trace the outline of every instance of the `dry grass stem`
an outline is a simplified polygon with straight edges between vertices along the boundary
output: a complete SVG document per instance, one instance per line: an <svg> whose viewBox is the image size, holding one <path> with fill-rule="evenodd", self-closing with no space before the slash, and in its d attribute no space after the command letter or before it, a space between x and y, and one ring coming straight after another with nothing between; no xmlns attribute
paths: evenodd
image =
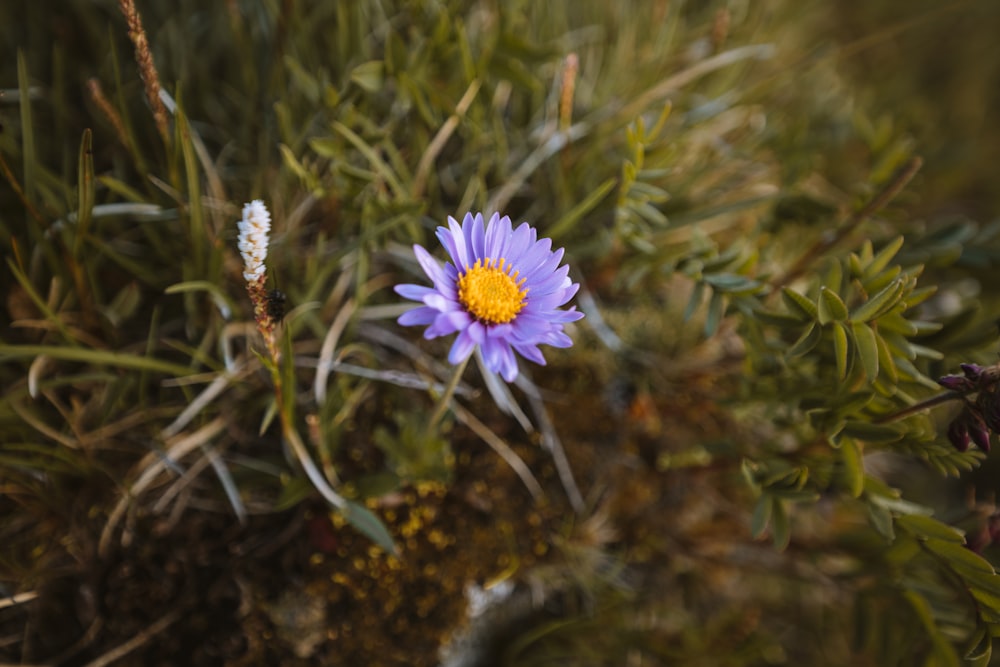
<svg viewBox="0 0 1000 667"><path fill-rule="evenodd" d="M127 148L131 150L130 142L121 116L104 94L99 81L92 77L87 82L88 89L91 99L97 106L101 112L114 129L120 143Z"/></svg>
<svg viewBox="0 0 1000 667"><path fill-rule="evenodd" d="M119 6L127 22L129 37L134 46L135 58L145 89L146 97L152 111L157 129L165 143L169 143L169 127L167 110L160 96L161 85L141 18L133 0L119 0Z"/></svg>

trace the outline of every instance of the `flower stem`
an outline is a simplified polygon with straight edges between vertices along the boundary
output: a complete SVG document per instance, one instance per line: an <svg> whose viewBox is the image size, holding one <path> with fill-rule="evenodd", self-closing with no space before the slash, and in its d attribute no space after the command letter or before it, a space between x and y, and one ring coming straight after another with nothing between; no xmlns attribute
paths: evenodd
<svg viewBox="0 0 1000 667"><path fill-rule="evenodd" d="M965 398L964 394L959 392L949 391L935 396L891 414L887 415L875 420L875 423L882 424L892 423L932 407L954 400L961 400Z"/></svg>
<svg viewBox="0 0 1000 667"><path fill-rule="evenodd" d="M428 421L426 432L429 436L434 430L446 411L468 362L471 355L456 365L452 376L439 399Z"/></svg>

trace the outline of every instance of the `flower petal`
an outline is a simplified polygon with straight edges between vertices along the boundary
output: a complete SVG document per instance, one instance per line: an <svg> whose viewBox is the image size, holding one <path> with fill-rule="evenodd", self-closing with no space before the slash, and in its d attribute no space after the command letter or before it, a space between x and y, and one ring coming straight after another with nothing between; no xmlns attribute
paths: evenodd
<svg viewBox="0 0 1000 667"><path fill-rule="evenodd" d="M568 288L572 283L567 274L569 267L565 265L564 266L544 276L529 276L526 284L530 289L533 294L538 295L548 294L558 290Z"/></svg>
<svg viewBox="0 0 1000 667"><path fill-rule="evenodd" d="M519 353L523 357L540 365L546 365L546 361L540 350L538 349L537 345L531 344L512 343L513 349Z"/></svg>
<svg viewBox="0 0 1000 667"><path fill-rule="evenodd" d="M528 301L531 305L532 310L539 313L552 311L565 304L572 296L575 293L576 289L565 288L558 291L546 294L534 294L529 292Z"/></svg>
<svg viewBox="0 0 1000 667"><path fill-rule="evenodd" d="M467 331L462 331L456 338L449 352L448 359L449 363L455 365L463 361L468 358L476 347L476 343L472 340Z"/></svg>
<svg viewBox="0 0 1000 667"><path fill-rule="evenodd" d="M512 234L510 218L506 216L501 218L495 213L491 218L486 229L486 236L484 250L487 256L496 260L502 258L507 259L506 254L506 247Z"/></svg>
<svg viewBox="0 0 1000 667"><path fill-rule="evenodd" d="M573 345L572 339L561 330L552 330L544 335L538 342L560 348L567 348Z"/></svg>
<svg viewBox="0 0 1000 667"><path fill-rule="evenodd" d="M473 263L478 259L485 259L486 257L484 250L485 242L485 235L483 217L481 213L477 213L471 220L471 225L468 214L463 222L463 229L465 233L466 242L471 251L471 258Z"/></svg>
<svg viewBox="0 0 1000 667"><path fill-rule="evenodd" d="M527 342L536 337L543 335L555 326L549 319L535 314L522 312L512 323L513 330L510 335L511 339L521 342Z"/></svg>
<svg viewBox="0 0 1000 667"><path fill-rule="evenodd" d="M548 259L551 253L551 239L543 238L543 239L531 245L518 261L523 273L533 275L537 273L537 268Z"/></svg>
<svg viewBox="0 0 1000 667"><path fill-rule="evenodd" d="M429 339L451 334L457 331L461 331L468 326L470 319L469 315L463 311L452 311L437 314L432 323L424 332L424 337Z"/></svg>
<svg viewBox="0 0 1000 667"><path fill-rule="evenodd" d="M507 337L512 332L513 328L512 324L507 323L505 324L493 325L486 328L486 334L488 338L498 338Z"/></svg>
<svg viewBox="0 0 1000 667"><path fill-rule="evenodd" d="M518 374L518 369L517 362L512 349L506 344L502 349L500 374L503 379L509 383L514 381Z"/></svg>
<svg viewBox="0 0 1000 667"><path fill-rule="evenodd" d="M453 249L449 249L449 253L452 254L456 267L460 272L474 263L472 256L471 250L467 244L463 228L455 219L449 216L448 221L449 229L452 241ZM465 220L469 219L468 213Z"/></svg>
<svg viewBox="0 0 1000 667"><path fill-rule="evenodd" d="M405 298L416 301L422 301L425 296L432 293L437 293L433 289L425 286L410 284L401 284L394 287L394 291Z"/></svg>
<svg viewBox="0 0 1000 667"><path fill-rule="evenodd" d="M486 332L486 327L481 323L473 319L469 316L471 321L468 325L466 330L475 343L482 345L486 340L487 337Z"/></svg>
<svg viewBox="0 0 1000 667"><path fill-rule="evenodd" d="M439 293L433 290L423 298L423 303L430 307L442 312L456 309L455 301L448 299Z"/></svg>
<svg viewBox="0 0 1000 667"><path fill-rule="evenodd" d="M576 310L575 306L565 311L559 310L553 311L548 315L548 319L552 322L559 323L565 323L574 322L582 319L585 315L583 312Z"/></svg>
<svg viewBox="0 0 1000 667"><path fill-rule="evenodd" d="M413 248L416 256L421 267L434 284L436 288L440 286L448 283L447 277L443 269L436 259L433 258L422 246L414 245Z"/></svg>
<svg viewBox="0 0 1000 667"><path fill-rule="evenodd" d="M455 266L465 266L461 259L463 255L457 244L456 238L450 229L443 227L438 227L436 233L437 237L448 254L449 260L444 267L444 271L449 283L454 283L458 275L458 271Z"/></svg>
<svg viewBox="0 0 1000 667"><path fill-rule="evenodd" d="M521 267L520 259L533 241L532 229L528 223L524 222L513 232L505 252L506 259L514 264L516 269Z"/></svg>
<svg viewBox="0 0 1000 667"><path fill-rule="evenodd" d="M509 347L505 341L494 338L487 338L480 347L486 368L492 372L500 372L502 364L502 352L503 348Z"/></svg>
<svg viewBox="0 0 1000 667"><path fill-rule="evenodd" d="M431 324L440 313L434 309L424 306L420 306L407 311L400 316L397 321L401 326L405 326L424 325Z"/></svg>

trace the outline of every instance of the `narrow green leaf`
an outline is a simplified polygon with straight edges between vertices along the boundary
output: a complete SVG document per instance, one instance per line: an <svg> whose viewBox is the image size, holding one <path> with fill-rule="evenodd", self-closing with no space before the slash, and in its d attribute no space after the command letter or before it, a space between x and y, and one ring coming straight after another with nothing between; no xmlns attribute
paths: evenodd
<svg viewBox="0 0 1000 667"><path fill-rule="evenodd" d="M18 266L13 257L6 257L8 266L22 288L38 309L44 316L45 320L55 326L65 340L71 344L77 344L71 331L67 328L63 318L58 316L49 306L46 299L38 292L30 279Z"/></svg>
<svg viewBox="0 0 1000 667"><path fill-rule="evenodd" d="M378 92L383 86L385 75L385 67L383 61L377 60L374 60L359 64L351 71L350 80L367 92L372 93Z"/></svg>
<svg viewBox="0 0 1000 667"><path fill-rule="evenodd" d="M232 315L233 305L228 296L218 285L209 281L203 281L197 280L173 284L164 289L164 294L172 294L199 291L204 291L209 293L223 317L227 319Z"/></svg>
<svg viewBox="0 0 1000 667"><path fill-rule="evenodd" d="M349 141L368 161L373 169L378 172L389 186L398 199L407 199L407 191L402 185L393 169L379 156L378 152L356 133L348 127L338 121L334 121L331 127Z"/></svg>
<svg viewBox="0 0 1000 667"><path fill-rule="evenodd" d="M178 108L175 114L176 129L179 139L186 179L187 212L189 221L189 237L190 253L193 257L196 275L202 276L206 274L208 257L205 252L205 246L208 241L202 205L200 173L199 166L188 120L182 109Z"/></svg>
<svg viewBox="0 0 1000 667"><path fill-rule="evenodd" d="M833 321L843 321L847 319L849 314L846 306L838 294L832 290L825 287L821 287L818 302L818 318L821 324L827 324Z"/></svg>
<svg viewBox="0 0 1000 667"><path fill-rule="evenodd" d="M897 367L888 346L881 336L876 334L875 339L877 350L880 370L883 374L894 385L898 383L899 377Z"/></svg>
<svg viewBox="0 0 1000 667"><path fill-rule="evenodd" d="M315 488L309 482L307 478L298 476L288 476L284 481L280 494L275 502L275 509L280 511L292 508L299 504L311 496L315 492Z"/></svg>
<svg viewBox="0 0 1000 667"><path fill-rule="evenodd" d="M860 278L863 274L862 259L855 253L851 253L848 257L848 265L849 275L856 278Z"/></svg>
<svg viewBox="0 0 1000 667"><path fill-rule="evenodd" d="M578 204L556 221L548 231L548 237L555 239L574 228L579 221L596 207L614 188L618 182L617 178L611 177L592 191Z"/></svg>
<svg viewBox="0 0 1000 667"><path fill-rule="evenodd" d="M872 241L869 239L865 239L861 247L859 258L860 262L867 266L872 260L874 256L874 251Z"/></svg>
<svg viewBox="0 0 1000 667"><path fill-rule="evenodd" d="M760 496L755 504L751 519L751 534L756 539L762 535L766 529L770 520L772 512L772 506L775 501L773 497L769 494L765 493Z"/></svg>
<svg viewBox="0 0 1000 667"><path fill-rule="evenodd" d="M283 162L298 178L304 182L308 182L310 178L310 174L297 158L290 148L284 144L279 144L278 148L282 156Z"/></svg>
<svg viewBox="0 0 1000 667"><path fill-rule="evenodd" d="M884 444L898 441L903 438L903 434L896 426L889 424L879 424L853 419L849 419L845 421L842 433L845 437L849 437L873 444Z"/></svg>
<svg viewBox="0 0 1000 667"><path fill-rule="evenodd" d="M881 250L876 254L865 270L866 278L881 273L892 260L901 248L904 242L904 237L901 235L891 241Z"/></svg>
<svg viewBox="0 0 1000 667"><path fill-rule="evenodd" d="M920 333L916 325L905 318L897 311L890 311L889 313L880 317L878 323L881 331L886 332L895 332L907 337L914 337Z"/></svg>
<svg viewBox="0 0 1000 667"><path fill-rule="evenodd" d="M879 371L878 347L876 341L876 335L868 324L856 321L852 323L852 336L867 379L871 382L877 378Z"/></svg>
<svg viewBox="0 0 1000 667"><path fill-rule="evenodd" d="M962 573L972 574L977 573L995 575L994 567L987 561L964 546L953 541L928 538L925 543L927 548L946 561L951 568Z"/></svg>
<svg viewBox="0 0 1000 667"><path fill-rule="evenodd" d="M995 595L1000 596L1000 575L977 571L973 573L967 573L964 578L967 585L987 591Z"/></svg>
<svg viewBox="0 0 1000 667"><path fill-rule="evenodd" d="M327 136L311 138L308 142L309 148L319 156L330 159L337 159L343 157L343 149L344 145L342 140Z"/></svg>
<svg viewBox="0 0 1000 667"><path fill-rule="evenodd" d="M912 590L906 590L903 594L914 610L926 630L931 633L936 633L937 627L928 601L920 594Z"/></svg>
<svg viewBox="0 0 1000 667"><path fill-rule="evenodd" d="M803 319L808 319L812 320L817 318L818 312L817 306L811 300L788 287L782 289L781 296L787 307L791 313L798 315Z"/></svg>
<svg viewBox="0 0 1000 667"><path fill-rule="evenodd" d="M683 314L683 321L689 321L703 301L705 289L706 289L705 283L700 281L695 283L692 289L691 294Z"/></svg>
<svg viewBox="0 0 1000 667"><path fill-rule="evenodd" d="M758 281L739 274L733 273L725 272L705 275L704 280L717 290L729 293L751 293L760 289L764 286Z"/></svg>
<svg viewBox="0 0 1000 667"><path fill-rule="evenodd" d="M985 625L979 625L976 630L970 637L966 644L967 648L963 658L968 661L972 661L977 664L988 665L992 650L992 638ZM985 660L984 662L975 662Z"/></svg>
<svg viewBox="0 0 1000 667"><path fill-rule="evenodd" d="M271 398L265 411L261 419L261 422L258 431L258 435L262 436L274 421L278 414L277 409L277 401ZM263 355L255 352L257 358L264 362L265 359Z"/></svg>
<svg viewBox="0 0 1000 667"><path fill-rule="evenodd" d="M847 331L845 325L838 321L834 323L832 332L833 336L834 352L839 380L844 380L847 376L848 370L849 352Z"/></svg>
<svg viewBox="0 0 1000 667"><path fill-rule="evenodd" d="M911 514L928 515L933 514L933 510L925 506L896 497L869 494L868 496L870 503L883 508L898 515L907 515ZM866 486L868 479L871 478L866 478Z"/></svg>
<svg viewBox="0 0 1000 667"><path fill-rule="evenodd" d="M118 327L135 313L142 301L142 291L135 280L125 285L115 296L107 306L101 308L101 312L107 317L112 326Z"/></svg>
<svg viewBox="0 0 1000 667"><path fill-rule="evenodd" d="M912 344L912 347L916 356L923 358L939 361L944 359L943 353L933 348L921 345Z"/></svg>
<svg viewBox="0 0 1000 667"><path fill-rule="evenodd" d="M854 309L850 316L851 320L858 322L866 322L876 319L893 308L899 301L904 287L902 280L895 280Z"/></svg>
<svg viewBox="0 0 1000 667"><path fill-rule="evenodd" d="M654 225L661 226L667 225L669 221L664 213L650 203L632 200L629 207L640 217Z"/></svg>
<svg viewBox="0 0 1000 667"><path fill-rule="evenodd" d="M92 131L88 128L84 130L78 157L78 197L76 217L76 232L73 245L74 249L74 256L79 256L82 242L89 230L95 199L95 181L92 144Z"/></svg>
<svg viewBox="0 0 1000 667"><path fill-rule="evenodd" d="M1000 615L1000 597L985 590L975 587L970 587L969 591L979 604L979 613L982 614L986 611L992 612L993 615Z"/></svg>
<svg viewBox="0 0 1000 667"><path fill-rule="evenodd" d="M37 168L30 85L25 55L22 49L17 50L17 70L19 93L19 105L21 129L21 151L23 163L23 180L25 196L28 201L34 202L36 193L37 173Z"/></svg>
<svg viewBox="0 0 1000 667"><path fill-rule="evenodd" d="M914 289L908 293L906 297L907 307L912 308L922 303L933 295L937 293L938 287L934 285Z"/></svg>
<svg viewBox="0 0 1000 667"><path fill-rule="evenodd" d="M912 539L898 539L883 552L883 558L886 564L893 568L900 568L914 559L914 558L923 553L920 546L916 540Z"/></svg>
<svg viewBox="0 0 1000 667"><path fill-rule="evenodd" d="M866 295L873 295L878 293L898 279L902 271L901 267L895 266L871 278L860 283ZM904 279L903 284L905 289L906 282Z"/></svg>
<svg viewBox="0 0 1000 667"><path fill-rule="evenodd" d="M865 490L870 495L897 499L901 497L901 493L896 489L887 485L885 482L873 476L866 476L865 481Z"/></svg>
<svg viewBox="0 0 1000 667"><path fill-rule="evenodd" d="M287 54L284 58L284 63L287 69L289 76L289 88L297 92L301 92L311 103L315 103L319 101L319 97L320 87L319 82L315 76L304 68L298 60Z"/></svg>
<svg viewBox="0 0 1000 667"><path fill-rule="evenodd" d="M119 368L157 372L182 378L193 373L190 368L157 359L107 350L97 350L68 347L37 345L10 345L0 343L0 360L15 358L31 358L43 355L62 360L103 365Z"/></svg>
<svg viewBox="0 0 1000 667"><path fill-rule="evenodd" d="M389 554L398 554L398 550L390 534L384 524L375 514L359 503L347 500L348 509L345 513L345 517L351 525L374 542Z"/></svg>
<svg viewBox="0 0 1000 667"><path fill-rule="evenodd" d="M842 446L840 450L844 466L844 473L846 485L851 496L855 498L860 497L864 489L864 480L863 457L860 445L856 440L850 438L842 440Z"/></svg>
<svg viewBox="0 0 1000 667"><path fill-rule="evenodd" d="M295 424L295 409L298 404L297 399L297 392L295 358L292 342L292 333L288 327L279 327L277 331L278 339L277 343L280 350L281 358L273 361L277 363L277 375L281 384L280 389L284 393L282 409L285 414L281 415L284 424Z"/></svg>
<svg viewBox="0 0 1000 667"><path fill-rule="evenodd" d="M814 322L806 329L800 337L789 349L787 353L788 357L793 359L804 355L811 351L820 342L822 335L822 330L818 323Z"/></svg>
<svg viewBox="0 0 1000 667"><path fill-rule="evenodd" d="M740 471L742 476L749 487L756 493L760 491L760 486L757 480L757 476L760 470L760 464L746 458L742 458L740 465Z"/></svg>
<svg viewBox="0 0 1000 667"><path fill-rule="evenodd" d="M895 538L892 516L888 509L872 503L867 504L867 510L869 521L878 533L888 542L892 542Z"/></svg>
<svg viewBox="0 0 1000 667"><path fill-rule="evenodd" d="M843 283L843 268L840 261L832 258L828 263L828 267L823 277L822 284L829 290L835 293L839 292Z"/></svg>
<svg viewBox="0 0 1000 667"><path fill-rule="evenodd" d="M786 312L764 309L758 309L753 312L754 317L763 324L776 327L780 329L790 330L794 329L802 324L802 320L795 316Z"/></svg>
<svg viewBox="0 0 1000 667"><path fill-rule="evenodd" d="M924 540L931 538L964 545L965 540L963 532L936 519L927 516L910 514L898 517L896 521L898 525L918 539Z"/></svg>
<svg viewBox="0 0 1000 667"><path fill-rule="evenodd" d="M704 332L706 337L710 337L714 335L718 328L722 318L725 305L725 298L722 293L714 291L709 301L707 316L704 325Z"/></svg>

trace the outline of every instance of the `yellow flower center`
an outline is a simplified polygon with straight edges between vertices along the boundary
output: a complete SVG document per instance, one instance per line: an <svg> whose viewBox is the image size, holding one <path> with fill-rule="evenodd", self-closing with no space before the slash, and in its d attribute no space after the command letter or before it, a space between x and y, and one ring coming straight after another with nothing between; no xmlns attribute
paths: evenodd
<svg viewBox="0 0 1000 667"><path fill-rule="evenodd" d="M502 324L511 322L525 305L527 290L521 288L526 279L517 280L518 272L510 273L512 267L506 266L503 257L497 261L488 258L484 261L478 259L473 267L466 267L465 271L458 279L458 298L472 316L484 324Z"/></svg>

